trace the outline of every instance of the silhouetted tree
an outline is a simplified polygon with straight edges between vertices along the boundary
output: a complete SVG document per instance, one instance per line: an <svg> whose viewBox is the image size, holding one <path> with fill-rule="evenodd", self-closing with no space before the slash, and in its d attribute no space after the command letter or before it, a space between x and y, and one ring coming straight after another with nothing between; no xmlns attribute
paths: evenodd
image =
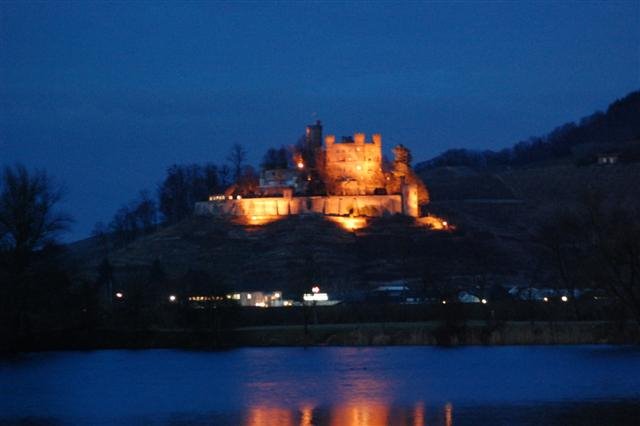
<svg viewBox="0 0 640 426"><path fill-rule="evenodd" d="M231 169L233 174L233 180L237 183L239 179L243 172L247 156L247 151L240 143L236 143L232 145L229 155L228 155L227 159L231 165Z"/></svg>
<svg viewBox="0 0 640 426"><path fill-rule="evenodd" d="M262 162L261 166L263 170L276 169L286 169L289 165L289 154L288 150L284 147L280 147L279 149L273 148L269 148L265 154Z"/></svg>
<svg viewBox="0 0 640 426"><path fill-rule="evenodd" d="M547 249L546 254L552 259L559 280L568 288L591 286L603 288L618 300L632 315L639 324L640 322L640 210L636 204L624 205L612 202L599 194L591 192L585 196L581 205L575 210L553 215L538 230L539 241Z"/></svg>
<svg viewBox="0 0 640 426"><path fill-rule="evenodd" d="M206 200L208 196L222 191L227 184L229 169L226 165L219 168L215 164L193 165L173 165L168 170L165 178L158 188L159 209L163 216L166 223L171 224L176 223L192 213L196 202Z"/></svg>
<svg viewBox="0 0 640 426"><path fill-rule="evenodd" d="M56 206L62 198L62 189L45 171L39 170L30 172L22 165L17 165L13 167L5 167L0 178L0 249L9 255L9 264L14 271L21 273L29 264L34 251L43 248L46 244L54 242L59 232L66 230L71 221L69 216L56 210Z"/></svg>

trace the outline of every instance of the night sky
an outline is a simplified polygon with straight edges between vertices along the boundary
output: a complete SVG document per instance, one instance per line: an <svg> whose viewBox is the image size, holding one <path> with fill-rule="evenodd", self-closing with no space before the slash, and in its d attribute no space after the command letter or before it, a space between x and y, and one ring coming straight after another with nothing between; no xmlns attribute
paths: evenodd
<svg viewBox="0 0 640 426"><path fill-rule="evenodd" d="M22 162L29 167L44 168L65 184L67 192L64 208L77 219L66 241L88 236L96 221L108 222L116 209L143 189L154 191L171 163L223 162L233 142L246 145L256 166L267 147L293 143L317 117L325 123L325 133L349 135L356 131L382 133L385 147L402 142L413 150L415 160L425 160L451 147L500 148L605 108L610 102L640 88L640 1L623 2L403 3L324 3L235 4L213 3L94 3L90 2L0 3L0 165Z"/></svg>

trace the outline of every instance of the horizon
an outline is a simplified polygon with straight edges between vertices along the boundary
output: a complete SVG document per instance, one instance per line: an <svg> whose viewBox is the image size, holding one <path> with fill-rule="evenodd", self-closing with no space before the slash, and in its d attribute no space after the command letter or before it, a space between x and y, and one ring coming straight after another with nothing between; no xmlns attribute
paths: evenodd
<svg viewBox="0 0 640 426"><path fill-rule="evenodd" d="M96 221L108 222L118 208L145 189L154 192L170 164L224 162L233 142L247 147L250 164L257 165L267 148L295 143L307 125L320 118L326 134L381 133L385 151L401 142L411 150L416 164L451 148L500 149L599 111L640 87L640 3L631 1L611 3L551 4L528 3L510 4L476 3L400 5L378 4L229 4L177 4L29 3L7 2L0 5L0 89L3 94L0 121L0 156L3 166L21 162L31 169L43 168L67 187L67 198L61 207L77 220L63 241L70 242L88 237Z"/></svg>

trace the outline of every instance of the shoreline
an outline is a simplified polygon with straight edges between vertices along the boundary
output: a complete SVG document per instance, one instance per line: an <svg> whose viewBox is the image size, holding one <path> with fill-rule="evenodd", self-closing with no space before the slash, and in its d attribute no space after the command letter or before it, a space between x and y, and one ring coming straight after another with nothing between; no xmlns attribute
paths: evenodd
<svg viewBox="0 0 640 426"><path fill-rule="evenodd" d="M229 330L193 329L158 329L148 330L114 329L84 330L62 330L39 332L12 340L2 339L14 343L5 346L9 352L35 352L53 350L147 349L230 349L244 347L365 346L492 346L517 345L640 344L640 327L631 322L593 321L510 321L500 322L470 321L455 324L438 321L420 322L354 323L308 325L306 334L304 325L282 325L241 327Z"/></svg>

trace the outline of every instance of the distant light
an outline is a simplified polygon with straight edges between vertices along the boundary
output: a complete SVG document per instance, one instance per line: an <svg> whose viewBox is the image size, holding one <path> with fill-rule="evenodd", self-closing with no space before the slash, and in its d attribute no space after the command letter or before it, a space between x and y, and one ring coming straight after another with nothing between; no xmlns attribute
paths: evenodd
<svg viewBox="0 0 640 426"><path fill-rule="evenodd" d="M178 299L177 298L175 295L170 295L168 299L169 299L169 301L173 303L174 302Z"/></svg>
<svg viewBox="0 0 640 426"><path fill-rule="evenodd" d="M359 170L362 170L362 166L361 165L357 165L356 169L357 167L357 170L361 171Z"/></svg>
<svg viewBox="0 0 640 426"><path fill-rule="evenodd" d="M124 293L118 292L116 294L115 292L115 297L119 299L122 299L124 295L122 294Z"/></svg>
<svg viewBox="0 0 640 426"><path fill-rule="evenodd" d="M447 303L446 300L442 300L442 303L443 305Z"/></svg>
<svg viewBox="0 0 640 426"><path fill-rule="evenodd" d="M481 299L481 303L483 304L487 304L488 303L487 299L483 299L485 298Z"/></svg>
<svg viewBox="0 0 640 426"><path fill-rule="evenodd" d="M544 296L546 297L543 297L543 301L546 302L550 301L549 300L548 297Z"/></svg>
<svg viewBox="0 0 640 426"><path fill-rule="evenodd" d="M275 292L273 295L274 298L277 299L281 297L281 294L279 292Z"/></svg>
<svg viewBox="0 0 640 426"><path fill-rule="evenodd" d="M252 296L249 292L247 295L247 299L250 299L248 300L252 299Z"/></svg>
<svg viewBox="0 0 640 426"><path fill-rule="evenodd" d="M325 301L329 300L328 295L327 293L315 293L311 294L303 294L303 300L306 301Z"/></svg>
<svg viewBox="0 0 640 426"><path fill-rule="evenodd" d="M442 221L442 226L446 228L448 226L448 222L446 221Z"/></svg>
<svg viewBox="0 0 640 426"><path fill-rule="evenodd" d="M239 200L243 197L241 195L237 195L236 198L238 200Z"/></svg>
<svg viewBox="0 0 640 426"><path fill-rule="evenodd" d="M312 288L312 292L315 294L319 293L320 289L319 286L315 286L313 287Z"/></svg>
<svg viewBox="0 0 640 426"><path fill-rule="evenodd" d="M303 169L304 167L304 163L301 161L297 163L297 167L300 169Z"/></svg>
<svg viewBox="0 0 640 426"><path fill-rule="evenodd" d="M231 195L227 198L230 200L234 199L233 198L233 196Z"/></svg>
<svg viewBox="0 0 640 426"><path fill-rule="evenodd" d="M561 298L562 302L566 302L568 301L568 297L565 295L564 294Z"/></svg>

